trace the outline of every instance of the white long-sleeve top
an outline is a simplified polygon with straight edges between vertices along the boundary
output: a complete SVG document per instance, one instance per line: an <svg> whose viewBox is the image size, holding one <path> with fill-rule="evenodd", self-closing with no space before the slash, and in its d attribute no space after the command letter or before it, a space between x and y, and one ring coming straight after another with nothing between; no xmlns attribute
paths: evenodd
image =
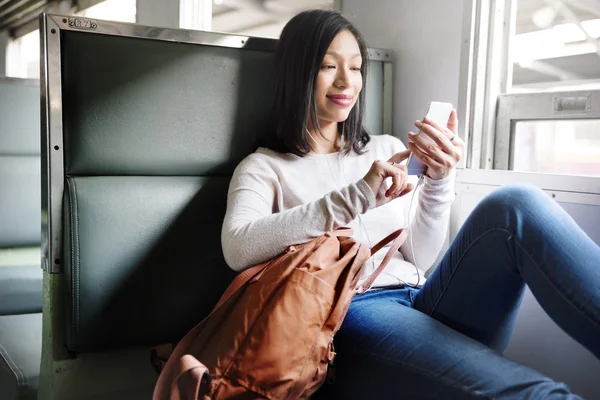
<svg viewBox="0 0 600 400"><path fill-rule="evenodd" d="M347 226L352 228L356 239L371 246L395 230L409 227L409 237L372 287L386 287L417 283L417 273L411 247L411 239L420 275L420 284L424 283L423 273L431 267L442 247L447 233L451 205L454 198L454 173L442 180L434 180L427 177L415 195L409 222L409 208L412 192L375 209L375 196L363 178L375 160L388 160L392 155L406 149L401 140L389 135L373 136L363 155L335 153L324 155L309 155L302 157L291 154L282 154L262 147L247 157L237 166L229 186L227 206L221 237L225 260L232 269L239 271L268 260L282 253L290 245L304 243L338 227ZM363 274L363 280L369 275L387 253L384 248L368 261Z"/></svg>

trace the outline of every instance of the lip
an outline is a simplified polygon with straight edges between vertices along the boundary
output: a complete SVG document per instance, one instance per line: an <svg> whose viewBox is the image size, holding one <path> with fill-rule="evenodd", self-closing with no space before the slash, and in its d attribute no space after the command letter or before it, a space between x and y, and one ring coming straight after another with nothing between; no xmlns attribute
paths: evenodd
<svg viewBox="0 0 600 400"><path fill-rule="evenodd" d="M328 95L327 98L334 103L340 106L345 107L352 105L353 100L353 96L349 95L339 94L341 95Z"/></svg>
<svg viewBox="0 0 600 400"><path fill-rule="evenodd" d="M349 99L350 101L353 97L352 95L346 94L339 94L335 95L328 95L327 97L334 99L348 100Z"/></svg>

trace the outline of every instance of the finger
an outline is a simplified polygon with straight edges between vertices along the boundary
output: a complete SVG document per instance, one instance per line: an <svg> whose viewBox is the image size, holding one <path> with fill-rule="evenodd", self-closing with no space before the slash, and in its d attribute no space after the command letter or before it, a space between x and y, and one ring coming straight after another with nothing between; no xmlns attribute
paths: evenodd
<svg viewBox="0 0 600 400"><path fill-rule="evenodd" d="M408 145L411 150L415 156L435 172L438 173L443 173L444 166L438 162L428 154L422 150L414 143L409 141Z"/></svg>
<svg viewBox="0 0 600 400"><path fill-rule="evenodd" d="M456 134L447 127L443 126L439 123L438 122L427 117L426 116L423 120L422 128L426 128L428 126L434 129L433 131L429 129L430 132L433 132L437 134L438 135L442 134L444 136L449 139L453 137Z"/></svg>
<svg viewBox="0 0 600 400"><path fill-rule="evenodd" d="M423 123L421 128L422 134L418 134L410 131L408 134L409 141L412 141L419 146L422 151L436 157L439 161L443 156L443 154L453 154L454 152L453 145L448 138L440 138L441 134L436 130L430 126ZM426 138L431 137L435 142Z"/></svg>
<svg viewBox="0 0 600 400"><path fill-rule="evenodd" d="M461 138L448 129L443 127L429 119L430 123L422 123L420 126L420 130L434 141L443 152L448 154L454 159L459 160L464 148L464 143ZM421 140L415 140L422 148L426 148L429 152L429 144L425 144L427 140L424 138L420 138Z"/></svg>
<svg viewBox="0 0 600 400"><path fill-rule="evenodd" d="M410 192L413 190L414 190L414 184L410 183L408 183L405 188L405 189L395 196L394 199L397 198L401 197Z"/></svg>
<svg viewBox="0 0 600 400"><path fill-rule="evenodd" d="M391 196L392 198L396 198L400 192L401 192L405 189L408 184L408 171L407 166L403 165L396 165L394 166L400 170L400 172L401 182L397 189L393 192L392 192Z"/></svg>
<svg viewBox="0 0 600 400"><path fill-rule="evenodd" d="M435 146L431 147L431 144L421 138L421 148L426 149L429 154L434 156L441 163L446 163L450 168L451 166L448 162L452 161L454 165L461 159L465 149L464 141L457 135L450 132L453 136L449 138L444 134L442 135L438 129L428 124L423 124L421 130L428 136L433 138L443 153L440 153ZM419 144L417 139L413 140ZM412 138L409 132L409 138L412 139ZM447 154L450 158L447 157L443 154Z"/></svg>
<svg viewBox="0 0 600 400"><path fill-rule="evenodd" d="M410 150L407 149L407 150L402 151L395 154L388 160L388 162L392 163L399 163L403 161L408 158L410 154Z"/></svg>
<svg viewBox="0 0 600 400"><path fill-rule="evenodd" d="M421 132L431 139L442 149L446 152L451 153L454 146L450 139L456 136L447 128L442 127L436 122L427 118L426 117L423 123L415 122L415 126L417 126ZM422 139L423 141L428 140L424 136Z"/></svg>
<svg viewBox="0 0 600 400"><path fill-rule="evenodd" d="M447 127L444 127L435 121L428 118L424 118L424 124L420 127L422 131L426 130L427 135L431 137L430 132L426 126L430 126L434 128L435 135L439 135L441 133L443 137L440 137L440 141L436 140L436 144L437 143L441 144L443 142L449 145L449 146L458 147L462 150L464 150L464 141L458 136L457 131L458 121L456 116L456 112L453 110L449 119ZM435 140L435 136L431 138ZM445 138L449 139L446 142Z"/></svg>
<svg viewBox="0 0 600 400"><path fill-rule="evenodd" d="M385 163L385 166L383 166L384 171L383 172L384 179L390 177L392 178L392 183L390 187L385 191L385 196L388 197L392 194L396 187L396 180L394 179L394 175L396 172L395 168L392 161L387 162L389 163ZM383 187L383 182L382 185Z"/></svg>
<svg viewBox="0 0 600 400"><path fill-rule="evenodd" d="M406 185L406 167L404 166L387 164L389 165L386 175L392 178L392 184L385 193L386 197L391 197L398 192L404 189Z"/></svg>
<svg viewBox="0 0 600 400"><path fill-rule="evenodd" d="M417 144L420 150L428 155L440 164L444 166L449 169L453 167L457 163L460 158L460 153L457 148L451 145L449 147L446 151L428 141L424 141L415 134L409 131L409 137L412 141L417 142L417 140L421 139L421 142L425 142L425 148Z"/></svg>
<svg viewBox="0 0 600 400"><path fill-rule="evenodd" d="M392 184L388 189L385 194L387 198L388 197L393 198L396 193L404 188L406 185L405 179L403 179L401 175L397 170L390 175L392 179Z"/></svg>

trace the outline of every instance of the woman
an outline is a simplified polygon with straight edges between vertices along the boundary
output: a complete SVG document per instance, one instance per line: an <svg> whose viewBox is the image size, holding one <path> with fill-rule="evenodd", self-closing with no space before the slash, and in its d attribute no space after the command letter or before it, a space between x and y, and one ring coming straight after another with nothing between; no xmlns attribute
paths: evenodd
<svg viewBox="0 0 600 400"><path fill-rule="evenodd" d="M340 226L353 226L356 239L371 245L398 228L409 226L409 238L369 292L356 297L335 340L337 355L334 385L325 384L319 393L325 398L366 399L578 398L565 386L501 356L509 340L525 284L529 286L545 310L562 328L600 358L600 270L597 266L600 250L561 208L538 189L519 185L502 188L489 195L473 212L428 280L423 279L423 270L431 267L442 247L454 194L454 168L464 151L464 143L456 135L457 119L454 111L445 127L432 121L415 122L422 135L409 133L408 150L398 139L387 135L370 137L362 127L367 50L362 36L344 17L332 11L319 10L300 13L283 30L276 54L276 84L272 131L264 145L238 165L231 182L222 236L224 256L230 267L238 271L278 255L289 245L305 242ZM402 163L411 152L429 167L421 187L416 191ZM365 268L365 278L379 262L377 258ZM438 145L430 147L421 135L432 137ZM407 215L415 192L414 216Z"/></svg>

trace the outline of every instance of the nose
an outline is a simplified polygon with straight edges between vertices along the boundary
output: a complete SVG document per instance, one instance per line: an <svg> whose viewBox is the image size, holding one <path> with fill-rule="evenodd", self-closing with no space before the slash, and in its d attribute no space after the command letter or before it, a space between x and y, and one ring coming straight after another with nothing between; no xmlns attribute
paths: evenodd
<svg viewBox="0 0 600 400"><path fill-rule="evenodd" d="M337 74L336 79L334 83L336 87L342 88L346 88L350 86L351 86L350 71L346 68L338 68L337 70Z"/></svg>

